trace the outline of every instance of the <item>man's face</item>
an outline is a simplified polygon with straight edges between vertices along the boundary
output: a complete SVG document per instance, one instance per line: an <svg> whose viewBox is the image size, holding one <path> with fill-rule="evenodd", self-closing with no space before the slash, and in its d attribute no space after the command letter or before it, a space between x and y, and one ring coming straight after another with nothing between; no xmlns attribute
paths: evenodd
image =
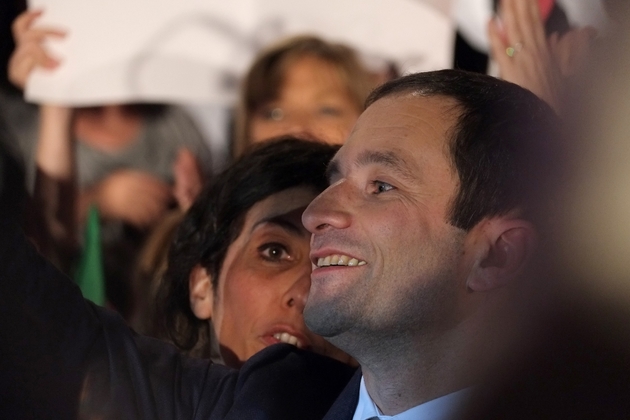
<svg viewBox="0 0 630 420"><path fill-rule="evenodd" d="M310 204L303 215L303 222L312 235L310 257L314 266L310 292L304 315L310 328L347 350L343 335L354 340L367 334L373 337L398 337L402 334L434 333L454 322L457 312L458 295L465 293L465 282L461 279L459 263L464 250L465 232L447 223L449 206L458 188L458 177L449 157L447 138L456 120L456 103L448 98L405 95L380 99L363 113L349 138L333 160L329 169L331 185Z"/></svg>

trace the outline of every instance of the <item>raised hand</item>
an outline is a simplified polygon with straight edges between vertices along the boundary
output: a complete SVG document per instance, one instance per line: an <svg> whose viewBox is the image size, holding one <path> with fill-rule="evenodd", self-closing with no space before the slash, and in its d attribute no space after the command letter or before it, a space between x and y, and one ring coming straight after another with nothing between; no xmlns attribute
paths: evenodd
<svg viewBox="0 0 630 420"><path fill-rule="evenodd" d="M565 86L567 76L574 73L583 62L588 53L591 41L596 33L593 28L574 29L563 35L554 34L548 39L545 34L544 25L537 1L529 0L501 0L500 16L489 21L488 30L492 54L500 69L500 77L530 90L551 105L557 112L561 111L562 92Z"/></svg>
<svg viewBox="0 0 630 420"><path fill-rule="evenodd" d="M36 67L40 67L46 69L54 69L59 65L59 61L48 53L43 45L45 40L50 37L57 38L61 38L65 36L65 32L57 28L39 27L35 28L34 23L41 15L43 11L26 11L17 17L13 23L12 28L13 36L15 41L16 47L10 58L8 66L8 72L9 80L17 87L24 89L27 80L32 71Z"/></svg>
<svg viewBox="0 0 630 420"><path fill-rule="evenodd" d="M165 213L173 198L170 185L154 176L142 171L125 169L112 173L99 183L82 194L82 201L92 202L98 206L101 216L107 219L119 219L127 222L137 227L144 228L154 225Z"/></svg>

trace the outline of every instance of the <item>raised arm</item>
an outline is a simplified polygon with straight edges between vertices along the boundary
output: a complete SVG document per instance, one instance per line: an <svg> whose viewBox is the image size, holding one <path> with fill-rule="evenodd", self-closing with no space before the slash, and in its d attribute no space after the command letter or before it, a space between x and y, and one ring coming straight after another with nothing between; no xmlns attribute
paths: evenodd
<svg viewBox="0 0 630 420"><path fill-rule="evenodd" d="M8 418L53 418L53 411L60 418L75 418L78 412L80 395L85 371L90 354L98 346L100 325L93 307L84 301L79 290L64 276L38 254L16 225L4 219L0 221L0 314L0 395L0 412Z"/></svg>
<svg viewBox="0 0 630 420"><path fill-rule="evenodd" d="M191 418L201 400L201 392L210 393L210 402L233 389L236 376L224 369L209 369L209 361L188 359L180 355L174 347L166 343L135 335L119 315L84 300L78 288L36 251L13 221L0 218L0 365L0 411L2 417L19 419L122 418L140 419L177 418ZM221 406L226 411L231 401L229 394ZM207 409L212 413L215 402Z"/></svg>
<svg viewBox="0 0 630 420"><path fill-rule="evenodd" d="M29 233L37 243L41 251L59 266L67 270L76 245L76 183L75 147L71 134L72 109L66 107L50 104L45 104L40 106L38 141L35 155L36 173L29 222L34 227ZM66 36L63 31L53 28L34 27L35 22L42 12L38 11L27 11L17 17L12 27L16 48L10 59L8 71L10 79L16 86L23 89L30 74L37 67L53 71L59 64L58 60L49 55L42 45L47 38Z"/></svg>

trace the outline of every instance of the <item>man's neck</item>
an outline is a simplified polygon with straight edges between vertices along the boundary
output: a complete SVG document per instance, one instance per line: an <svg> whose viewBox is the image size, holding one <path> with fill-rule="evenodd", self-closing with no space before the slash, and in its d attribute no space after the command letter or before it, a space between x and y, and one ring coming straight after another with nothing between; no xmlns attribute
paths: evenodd
<svg viewBox="0 0 630 420"><path fill-rule="evenodd" d="M412 343L387 341L387 348L383 354L375 354L381 352L371 352L358 358L361 364L367 391L384 415L395 415L421 404L470 386L478 382L476 368L480 366L479 359L473 355L478 353L472 349L463 331L455 330L438 337L424 337Z"/></svg>

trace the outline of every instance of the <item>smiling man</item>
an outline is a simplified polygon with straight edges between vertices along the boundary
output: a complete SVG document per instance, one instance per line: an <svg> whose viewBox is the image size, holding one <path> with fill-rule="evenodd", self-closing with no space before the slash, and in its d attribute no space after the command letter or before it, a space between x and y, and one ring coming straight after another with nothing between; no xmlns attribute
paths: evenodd
<svg viewBox="0 0 630 420"><path fill-rule="evenodd" d="M504 352L510 333L520 326L521 306L533 280L530 263L546 225L547 193L556 160L553 131L557 121L551 109L525 89L490 77L447 70L409 76L387 83L374 92L345 145L338 152L328 167L330 186L313 200L301 218L311 235L310 261L314 266L303 318L308 327L357 359L361 366L357 374L349 367L331 359L282 343L269 346L247 360L239 371L185 357L167 344L134 334L117 315L86 302L70 281L43 260L13 225L0 218L0 372L0 412L11 418L76 418L97 411L99 418L318 419L329 409L326 420L363 420L395 415L398 420L451 418L474 386L483 382L486 369ZM213 294L195 294L195 274L183 294L188 310L225 320L226 314L206 302ZM268 244L277 244L278 239L241 247L239 229L220 237L232 235L235 252L221 264L231 270L243 249L253 249L256 257L270 257ZM296 223L296 211L316 194L292 196L297 191L283 188L289 193L280 197L284 214ZM251 214L242 215L247 239L269 202L256 199ZM298 283L306 288L301 263ZM292 299L274 299L279 305ZM299 205L284 207L299 198ZM227 228L212 218L209 223ZM306 169L303 164L290 173ZM227 301L227 290L220 296Z"/></svg>
<svg viewBox="0 0 630 420"><path fill-rule="evenodd" d="M308 326L359 360L362 366L326 418L362 420L394 415L398 418L450 418L465 401L468 389L480 383L487 367L494 363L505 343L496 338L515 327L518 303L514 298L525 291L532 275L528 263L535 251L546 203L544 182L551 183L549 167L554 156L552 132L557 122L553 112L530 92L493 78L452 71L410 75L384 85L370 96L367 107L348 139L329 165L330 187L318 196L304 212L303 223L312 234L311 259L314 265L311 288L304 315Z"/></svg>

